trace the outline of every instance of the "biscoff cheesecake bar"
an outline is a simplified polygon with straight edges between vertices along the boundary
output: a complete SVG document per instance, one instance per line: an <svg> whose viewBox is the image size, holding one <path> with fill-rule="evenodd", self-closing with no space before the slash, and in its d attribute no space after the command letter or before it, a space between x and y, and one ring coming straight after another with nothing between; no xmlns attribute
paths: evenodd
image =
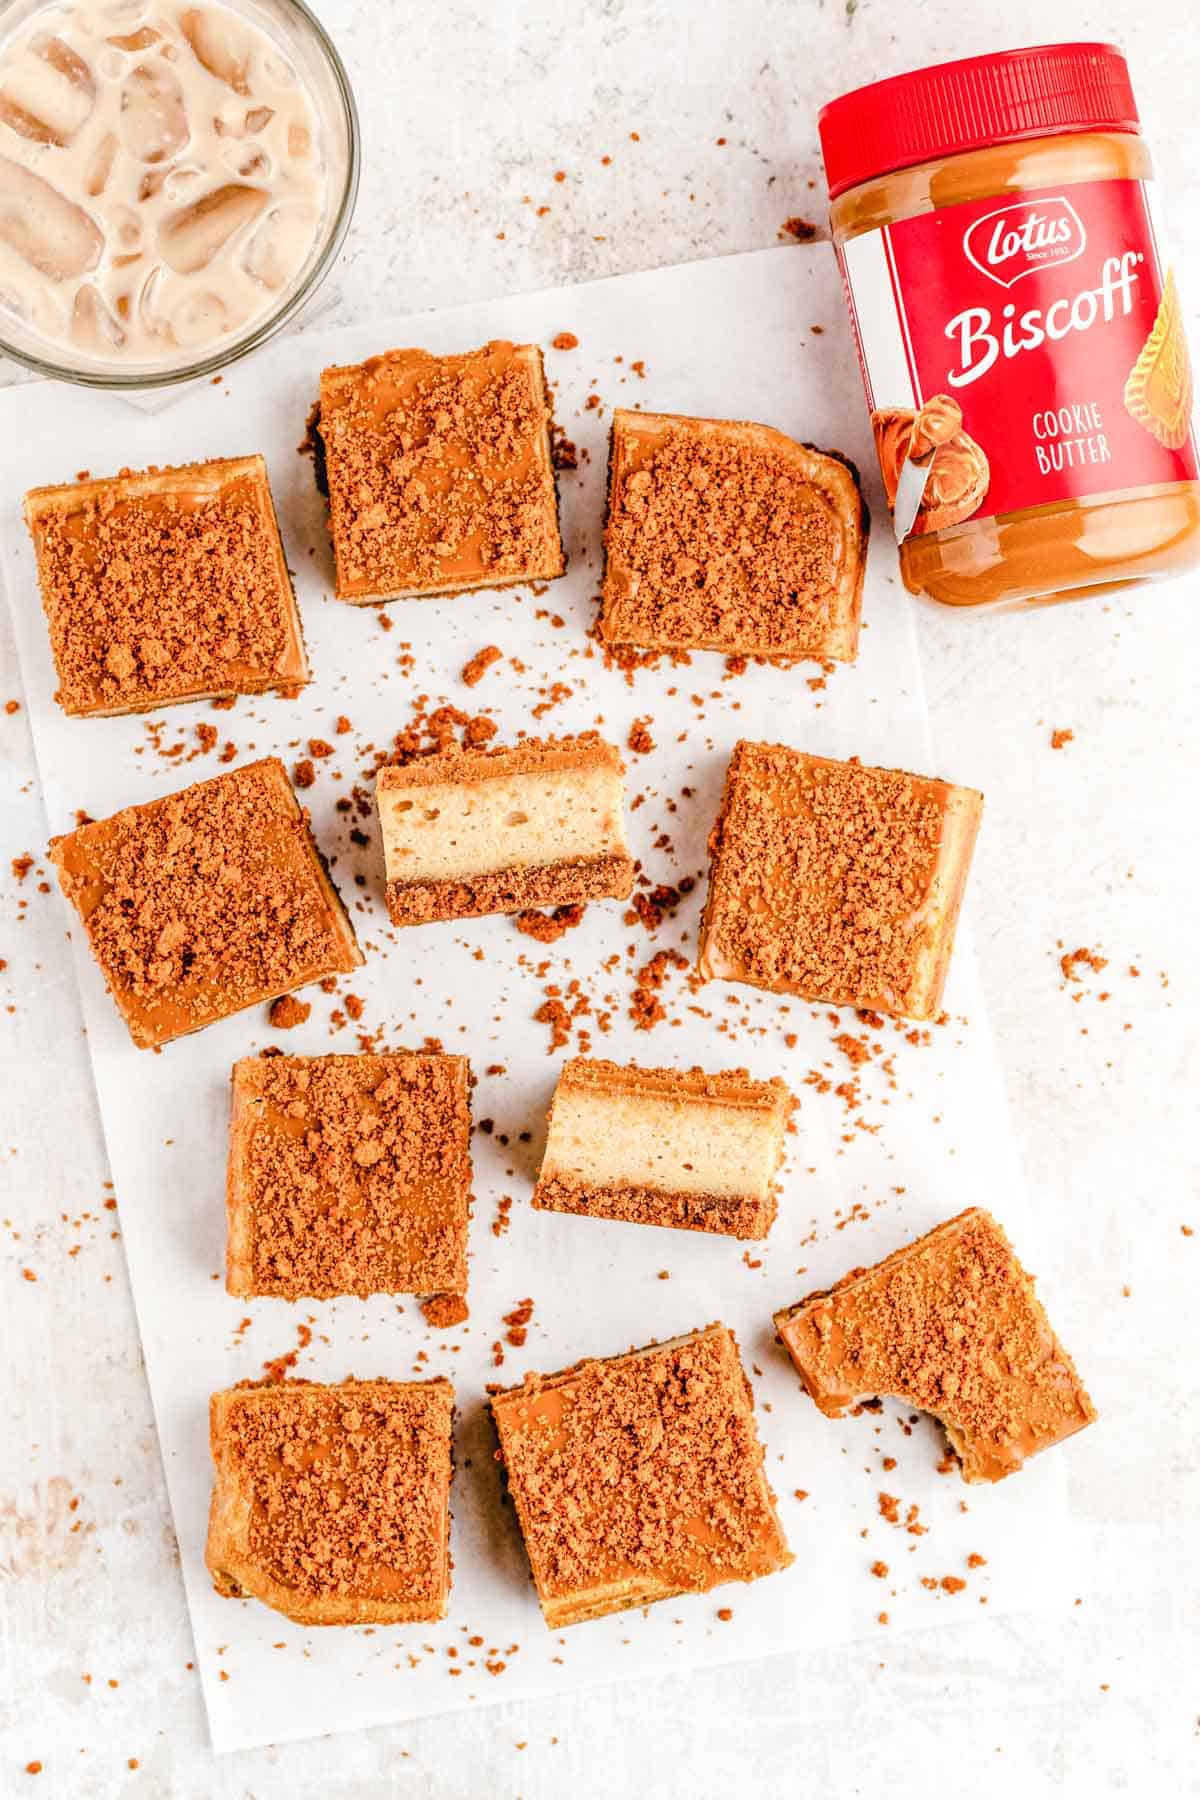
<svg viewBox="0 0 1200 1800"><path fill-rule="evenodd" d="M40 587L58 679L58 703L71 716L90 717L145 711L172 703L299 687L309 679L300 623L262 456L252 455L39 488L26 494L25 516L35 549Z"/></svg>
<svg viewBox="0 0 1200 1800"><path fill-rule="evenodd" d="M227 1289L231 1294L298 1299L388 1293L464 1295L467 1287L467 1241L471 1186L469 1064L461 1055L396 1053L314 1056L268 1055L243 1058L234 1065L227 1191Z"/></svg>
<svg viewBox="0 0 1200 1800"><path fill-rule="evenodd" d="M551 444L552 415L539 348L495 340L467 353L437 356L418 348L396 350L323 373L313 428L318 470L326 485L338 598L355 604L462 592L551 579L565 572Z"/></svg>
<svg viewBox="0 0 1200 1800"><path fill-rule="evenodd" d="M215 1473L205 1558L215 1586L227 1598L254 1598L304 1625L384 1624L440 1620L446 1614L451 1575L449 1544L454 1389L447 1379L423 1381L348 1380L330 1385L301 1381L245 1383L210 1397L210 1441Z"/></svg>
<svg viewBox="0 0 1200 1800"><path fill-rule="evenodd" d="M709 1231L747 1239L764 1239L774 1219L777 1206L776 1176L782 1158L787 1121L794 1102L782 1080L754 1081L743 1069L720 1073L620 1066L610 1061L575 1058L564 1064L552 1102L546 1147L532 1203L535 1208L637 1223Z"/></svg>
<svg viewBox="0 0 1200 1800"><path fill-rule="evenodd" d="M494 1394L490 1403L503 1461L545 1623L554 1629L733 1581L747 1582L784 1569L792 1560L766 1477L763 1450L755 1428L752 1397L732 1331L719 1323L673 1340L606 1359L583 1361L555 1376L527 1375L522 1385Z"/></svg>
<svg viewBox="0 0 1200 1800"><path fill-rule="evenodd" d="M624 829L623 763L616 749L590 734L575 738L530 740L508 749L450 750L379 770L376 796L384 849L388 912L395 925L406 925L630 896L634 872Z"/></svg>
<svg viewBox="0 0 1200 1800"><path fill-rule="evenodd" d="M783 661L808 657L852 661L856 656L869 523L855 468L838 453L821 451L763 424L616 409L612 419L601 628L605 641L668 651L704 650Z"/></svg>
<svg viewBox="0 0 1200 1800"><path fill-rule="evenodd" d="M353 929L280 760L267 757L53 838L49 846L63 892L76 910L110 991L136 1046L154 1048L254 1004L331 975L350 972L363 962Z"/></svg>
<svg viewBox="0 0 1200 1800"><path fill-rule="evenodd" d="M958 917L983 804L981 793L942 780L816 756L784 746L741 740L731 756L717 820L710 835L709 893L702 922L698 966L702 976L748 983L767 990L919 1020L938 1017Z"/></svg>
<svg viewBox="0 0 1200 1800"><path fill-rule="evenodd" d="M1028 1457L1065 1439L1094 1421L1096 1412L1071 1360L1054 1333L1033 1284L1000 1226L986 1210L972 1207L870 1268L853 1270L836 1285L775 1314L776 1328L814 1402L825 1415L837 1418L862 1400L889 1396L939 1418L967 1482L995 1482L1018 1470Z"/></svg>

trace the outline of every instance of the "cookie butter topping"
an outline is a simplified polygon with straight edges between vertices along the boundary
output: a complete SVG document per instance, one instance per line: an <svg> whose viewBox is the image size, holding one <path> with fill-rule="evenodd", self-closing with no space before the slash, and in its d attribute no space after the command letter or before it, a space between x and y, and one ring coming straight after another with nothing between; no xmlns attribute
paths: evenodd
<svg viewBox="0 0 1200 1800"><path fill-rule="evenodd" d="M249 1506L247 1556L257 1572L296 1595L385 1598L439 1594L444 1584L444 1554L453 1393L449 1383L346 1382L332 1388L293 1380L273 1386L243 1386L232 1393L217 1454Z"/></svg>
<svg viewBox="0 0 1200 1800"><path fill-rule="evenodd" d="M780 1333L814 1398L824 1411L837 1414L859 1398L890 1395L940 1417L960 1458L966 1480L996 1480L1018 1468L1025 1457L1088 1424L1096 1415L1069 1358L1055 1337L1033 1287L1002 1230L986 1211L972 1208L870 1270L854 1270L830 1291L813 1295L777 1318Z"/></svg>
<svg viewBox="0 0 1200 1800"><path fill-rule="evenodd" d="M698 1590L779 1567L788 1558L763 1474L763 1454L755 1432L745 1384L728 1331L712 1328L680 1342L609 1361L588 1362L550 1381L535 1376L497 1399L504 1458L520 1510L522 1528L541 1591L550 1595L577 1594L638 1573L652 1575L679 1589Z"/></svg>
<svg viewBox="0 0 1200 1800"><path fill-rule="evenodd" d="M465 1060L448 1056L364 1055L354 1056L248 1058L236 1065L231 1199L248 1213L250 1282L245 1291L289 1298L398 1291L428 1294L465 1288L467 1208L470 1173Z"/></svg>
<svg viewBox="0 0 1200 1800"><path fill-rule="evenodd" d="M27 511L37 547L39 575L64 708L70 712L146 707L192 693L305 679L307 671L296 631L289 584L260 458L238 464L214 463L138 476L129 473L77 489L41 490L29 496Z"/></svg>

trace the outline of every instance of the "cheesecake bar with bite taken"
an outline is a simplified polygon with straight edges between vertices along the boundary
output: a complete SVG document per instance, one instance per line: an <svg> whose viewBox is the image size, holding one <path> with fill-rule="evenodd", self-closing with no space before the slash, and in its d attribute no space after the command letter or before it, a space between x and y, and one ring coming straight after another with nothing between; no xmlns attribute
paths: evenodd
<svg viewBox="0 0 1200 1800"><path fill-rule="evenodd" d="M995 1482L1018 1470L1028 1457L1078 1432L1096 1418L1095 1409L1003 1230L986 1210L971 1207L870 1268L852 1270L839 1283L775 1314L777 1331L816 1406L829 1417L839 1417L862 1400L889 1397L933 1415L941 1422L967 1482Z"/></svg>

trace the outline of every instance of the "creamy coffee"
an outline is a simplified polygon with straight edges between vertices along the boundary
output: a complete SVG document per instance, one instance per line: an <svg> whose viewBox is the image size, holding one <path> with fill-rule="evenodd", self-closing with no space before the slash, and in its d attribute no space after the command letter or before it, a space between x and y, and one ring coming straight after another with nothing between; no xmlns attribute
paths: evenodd
<svg viewBox="0 0 1200 1800"><path fill-rule="evenodd" d="M178 0L83 0L37 9L0 47L0 333L5 312L52 348L115 364L168 364L240 333L276 306L304 266L317 238L327 198L327 172L315 109L285 53L249 15L224 5L193 6Z"/></svg>

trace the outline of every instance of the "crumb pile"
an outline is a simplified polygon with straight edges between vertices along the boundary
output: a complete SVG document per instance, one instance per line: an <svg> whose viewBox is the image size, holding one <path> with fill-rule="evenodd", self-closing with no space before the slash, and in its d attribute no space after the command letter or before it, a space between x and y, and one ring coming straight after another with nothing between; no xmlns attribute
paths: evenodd
<svg viewBox="0 0 1200 1800"><path fill-rule="evenodd" d="M332 1387L293 1381L261 1388L250 1384L214 1397L213 1438L219 1497L228 1486L249 1505L239 1556L257 1575L276 1585L296 1602L369 1600L427 1603L423 1617L440 1617L448 1578L446 1548L453 1390L446 1380L424 1383L348 1382ZM241 1583L218 1565L213 1574L239 1592Z"/></svg>
<svg viewBox="0 0 1200 1800"><path fill-rule="evenodd" d="M136 710L192 695L246 692L307 679L296 613L263 471L216 483L208 465L198 466L195 489L146 491L149 477L118 477L76 497L69 489L55 505L30 495L29 511L62 704L70 714Z"/></svg>
<svg viewBox="0 0 1200 1800"><path fill-rule="evenodd" d="M230 1181L230 1289L235 1292L290 1299L384 1292L431 1294L464 1293L470 1180L468 1074L465 1058L436 1055L379 1055L245 1058L235 1066Z"/></svg>
<svg viewBox="0 0 1200 1800"><path fill-rule="evenodd" d="M349 369L327 370L322 378L318 428L323 446L340 595L347 598L460 586L501 584L562 573L554 478L548 454L550 412L538 353L497 342L470 354L436 359L421 351L397 351Z"/></svg>
<svg viewBox="0 0 1200 1800"><path fill-rule="evenodd" d="M331 972L347 972L361 961L352 934L312 843L306 815L298 807L278 759L266 758L52 840L51 851L65 893L83 917L92 948L137 1043L154 1044Z"/></svg>
<svg viewBox="0 0 1200 1800"><path fill-rule="evenodd" d="M1083 1427L1096 1416L1070 1359L1057 1340L1029 1278L1001 1229L986 1211L971 1208L868 1271L854 1270L831 1290L811 1295L796 1307L775 1315L780 1334L820 1409L835 1417L864 1395L893 1395L940 1418L970 1480L995 1481L1017 1469L1024 1458Z"/></svg>
<svg viewBox="0 0 1200 1800"><path fill-rule="evenodd" d="M681 1591L702 1591L730 1579L748 1580L783 1566L790 1560L763 1472L763 1454L732 1335L721 1326L686 1339L610 1361L587 1362L557 1378L532 1378L492 1400L502 1451L542 1603L574 1597L586 1617L597 1590L626 1583L623 1593L606 1596L595 1610L604 1611Z"/></svg>

